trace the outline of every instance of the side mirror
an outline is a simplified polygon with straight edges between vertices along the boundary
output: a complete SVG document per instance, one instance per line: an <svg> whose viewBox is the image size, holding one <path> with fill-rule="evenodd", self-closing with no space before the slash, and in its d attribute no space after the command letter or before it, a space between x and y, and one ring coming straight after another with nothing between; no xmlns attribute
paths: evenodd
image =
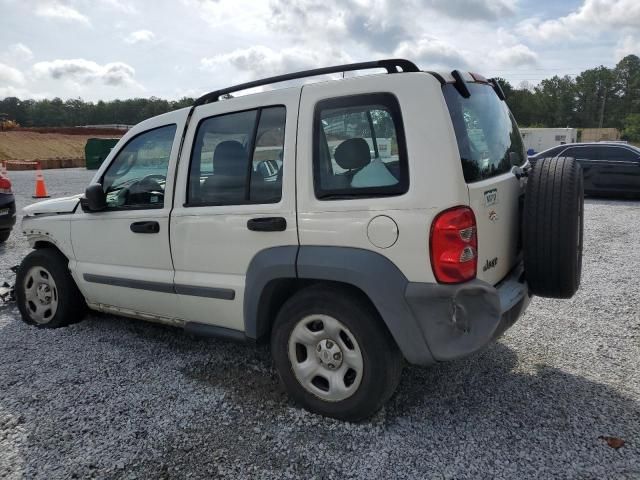
<svg viewBox="0 0 640 480"><path fill-rule="evenodd" d="M82 209L86 212L96 212L104 210L107 208L106 195L103 190L102 185L95 183L97 184L91 184L85 191L85 196L81 198L81 203Z"/></svg>

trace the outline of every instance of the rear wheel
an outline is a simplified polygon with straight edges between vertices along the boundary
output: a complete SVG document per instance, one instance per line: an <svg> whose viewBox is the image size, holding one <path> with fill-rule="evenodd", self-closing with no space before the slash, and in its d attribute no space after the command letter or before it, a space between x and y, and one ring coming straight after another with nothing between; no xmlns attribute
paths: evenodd
<svg viewBox="0 0 640 480"><path fill-rule="evenodd" d="M525 199L523 227L524 262L528 284L533 294L543 297L556 298L570 298L580 286L583 243L583 208L584 200L582 171L575 159L567 157L539 159L529 175Z"/></svg>
<svg viewBox="0 0 640 480"><path fill-rule="evenodd" d="M402 357L396 345L374 309L358 295L351 295L332 287L310 287L299 292L287 301L279 313L272 331L271 346L274 362L284 386L292 397L305 408L315 413L348 421L357 421L368 417L377 411L391 397L399 381L402 368Z"/></svg>
<svg viewBox="0 0 640 480"><path fill-rule="evenodd" d="M33 251L24 259L19 268L16 277L16 299L22 318L26 323L42 328L54 328L66 326L81 320L85 315L87 308L85 301L69 272L67 267L68 261L60 252L51 248L45 248Z"/></svg>

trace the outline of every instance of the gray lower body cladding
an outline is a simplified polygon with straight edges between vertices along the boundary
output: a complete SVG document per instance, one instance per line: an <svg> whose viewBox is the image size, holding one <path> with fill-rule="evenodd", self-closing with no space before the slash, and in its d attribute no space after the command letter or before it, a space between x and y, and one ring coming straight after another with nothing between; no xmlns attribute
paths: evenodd
<svg viewBox="0 0 640 480"><path fill-rule="evenodd" d="M297 270L298 278L325 280L345 283L356 287L366 294L376 308L405 357L410 363L423 365L435 363L429 349L425 343L420 326L405 299L405 292L409 283L403 273L388 258L369 250L343 247L301 246L298 253Z"/></svg>
<svg viewBox="0 0 640 480"><path fill-rule="evenodd" d="M523 278L523 269L520 265L495 287L479 280L457 285L444 285L417 283L409 283L406 289L406 300L421 329L425 341L435 361L449 361L469 355L479 350L497 338L513 325L529 304L530 298L527 285Z"/></svg>
<svg viewBox="0 0 640 480"><path fill-rule="evenodd" d="M440 361L448 361L468 355L482 348L512 325L529 303L528 288L523 278L521 265L495 287L479 280L457 285L444 285L425 283L410 283L392 261L375 252L358 248L314 246L284 246L263 250L253 258L247 271L244 301L244 331L230 331L206 325L187 324L187 329L200 334L259 340L269 331L271 303L279 304L276 297L281 294L272 285L283 280L294 283L299 279L339 282L358 288L371 300L407 361L417 365L428 365ZM85 274L86 281L126 287L231 300L235 297L233 290L215 289L139 281Z"/></svg>
<svg viewBox="0 0 640 480"><path fill-rule="evenodd" d="M313 246L303 246L299 248L297 262L297 277L301 278L336 281L353 285L363 291L374 304L408 362L418 365L427 365L440 361L447 361L466 356L481 349L508 329L527 307L530 298L520 265L495 287L483 281L476 280L457 285L446 285L422 283L410 283L398 268L388 258L371 251L353 248Z"/></svg>

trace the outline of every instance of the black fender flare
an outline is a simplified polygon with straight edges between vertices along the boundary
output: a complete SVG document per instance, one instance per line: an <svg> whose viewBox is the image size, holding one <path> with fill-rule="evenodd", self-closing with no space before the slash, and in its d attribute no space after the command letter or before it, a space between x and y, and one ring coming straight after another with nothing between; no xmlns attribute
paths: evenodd
<svg viewBox="0 0 640 480"><path fill-rule="evenodd" d="M259 305L265 301L264 289L272 280L283 279L321 280L344 283L354 286L366 295L377 310L404 356L412 364L428 365L435 362L428 347L421 328L404 296L409 283L407 279L394 263L383 255L370 250L348 247L327 246L271 247L260 252L251 261L247 273L244 301L245 333L250 338L258 338L261 333L268 330L269 326L263 323L270 320L258 315Z"/></svg>
<svg viewBox="0 0 640 480"><path fill-rule="evenodd" d="M289 279L295 280L297 275L295 265L299 247L295 245L269 248L259 251L252 259L247 270L243 302L244 324L246 337L256 340L262 337L269 329L270 320L267 315L261 315L260 308L268 302L270 294L268 286L277 280Z"/></svg>

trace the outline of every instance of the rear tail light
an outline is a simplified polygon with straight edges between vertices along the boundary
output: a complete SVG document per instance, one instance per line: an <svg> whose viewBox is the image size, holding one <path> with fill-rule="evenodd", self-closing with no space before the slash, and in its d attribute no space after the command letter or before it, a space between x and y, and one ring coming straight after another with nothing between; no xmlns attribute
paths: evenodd
<svg viewBox="0 0 640 480"><path fill-rule="evenodd" d="M475 217L472 210L467 207L455 207L439 214L432 223L430 234L430 257L434 274L438 282L448 284L465 282L476 277L477 269L477 233Z"/></svg>
<svg viewBox="0 0 640 480"><path fill-rule="evenodd" d="M13 193L12 192L12 187L11 183L9 179L1 175L0 176L0 193L9 194Z"/></svg>

